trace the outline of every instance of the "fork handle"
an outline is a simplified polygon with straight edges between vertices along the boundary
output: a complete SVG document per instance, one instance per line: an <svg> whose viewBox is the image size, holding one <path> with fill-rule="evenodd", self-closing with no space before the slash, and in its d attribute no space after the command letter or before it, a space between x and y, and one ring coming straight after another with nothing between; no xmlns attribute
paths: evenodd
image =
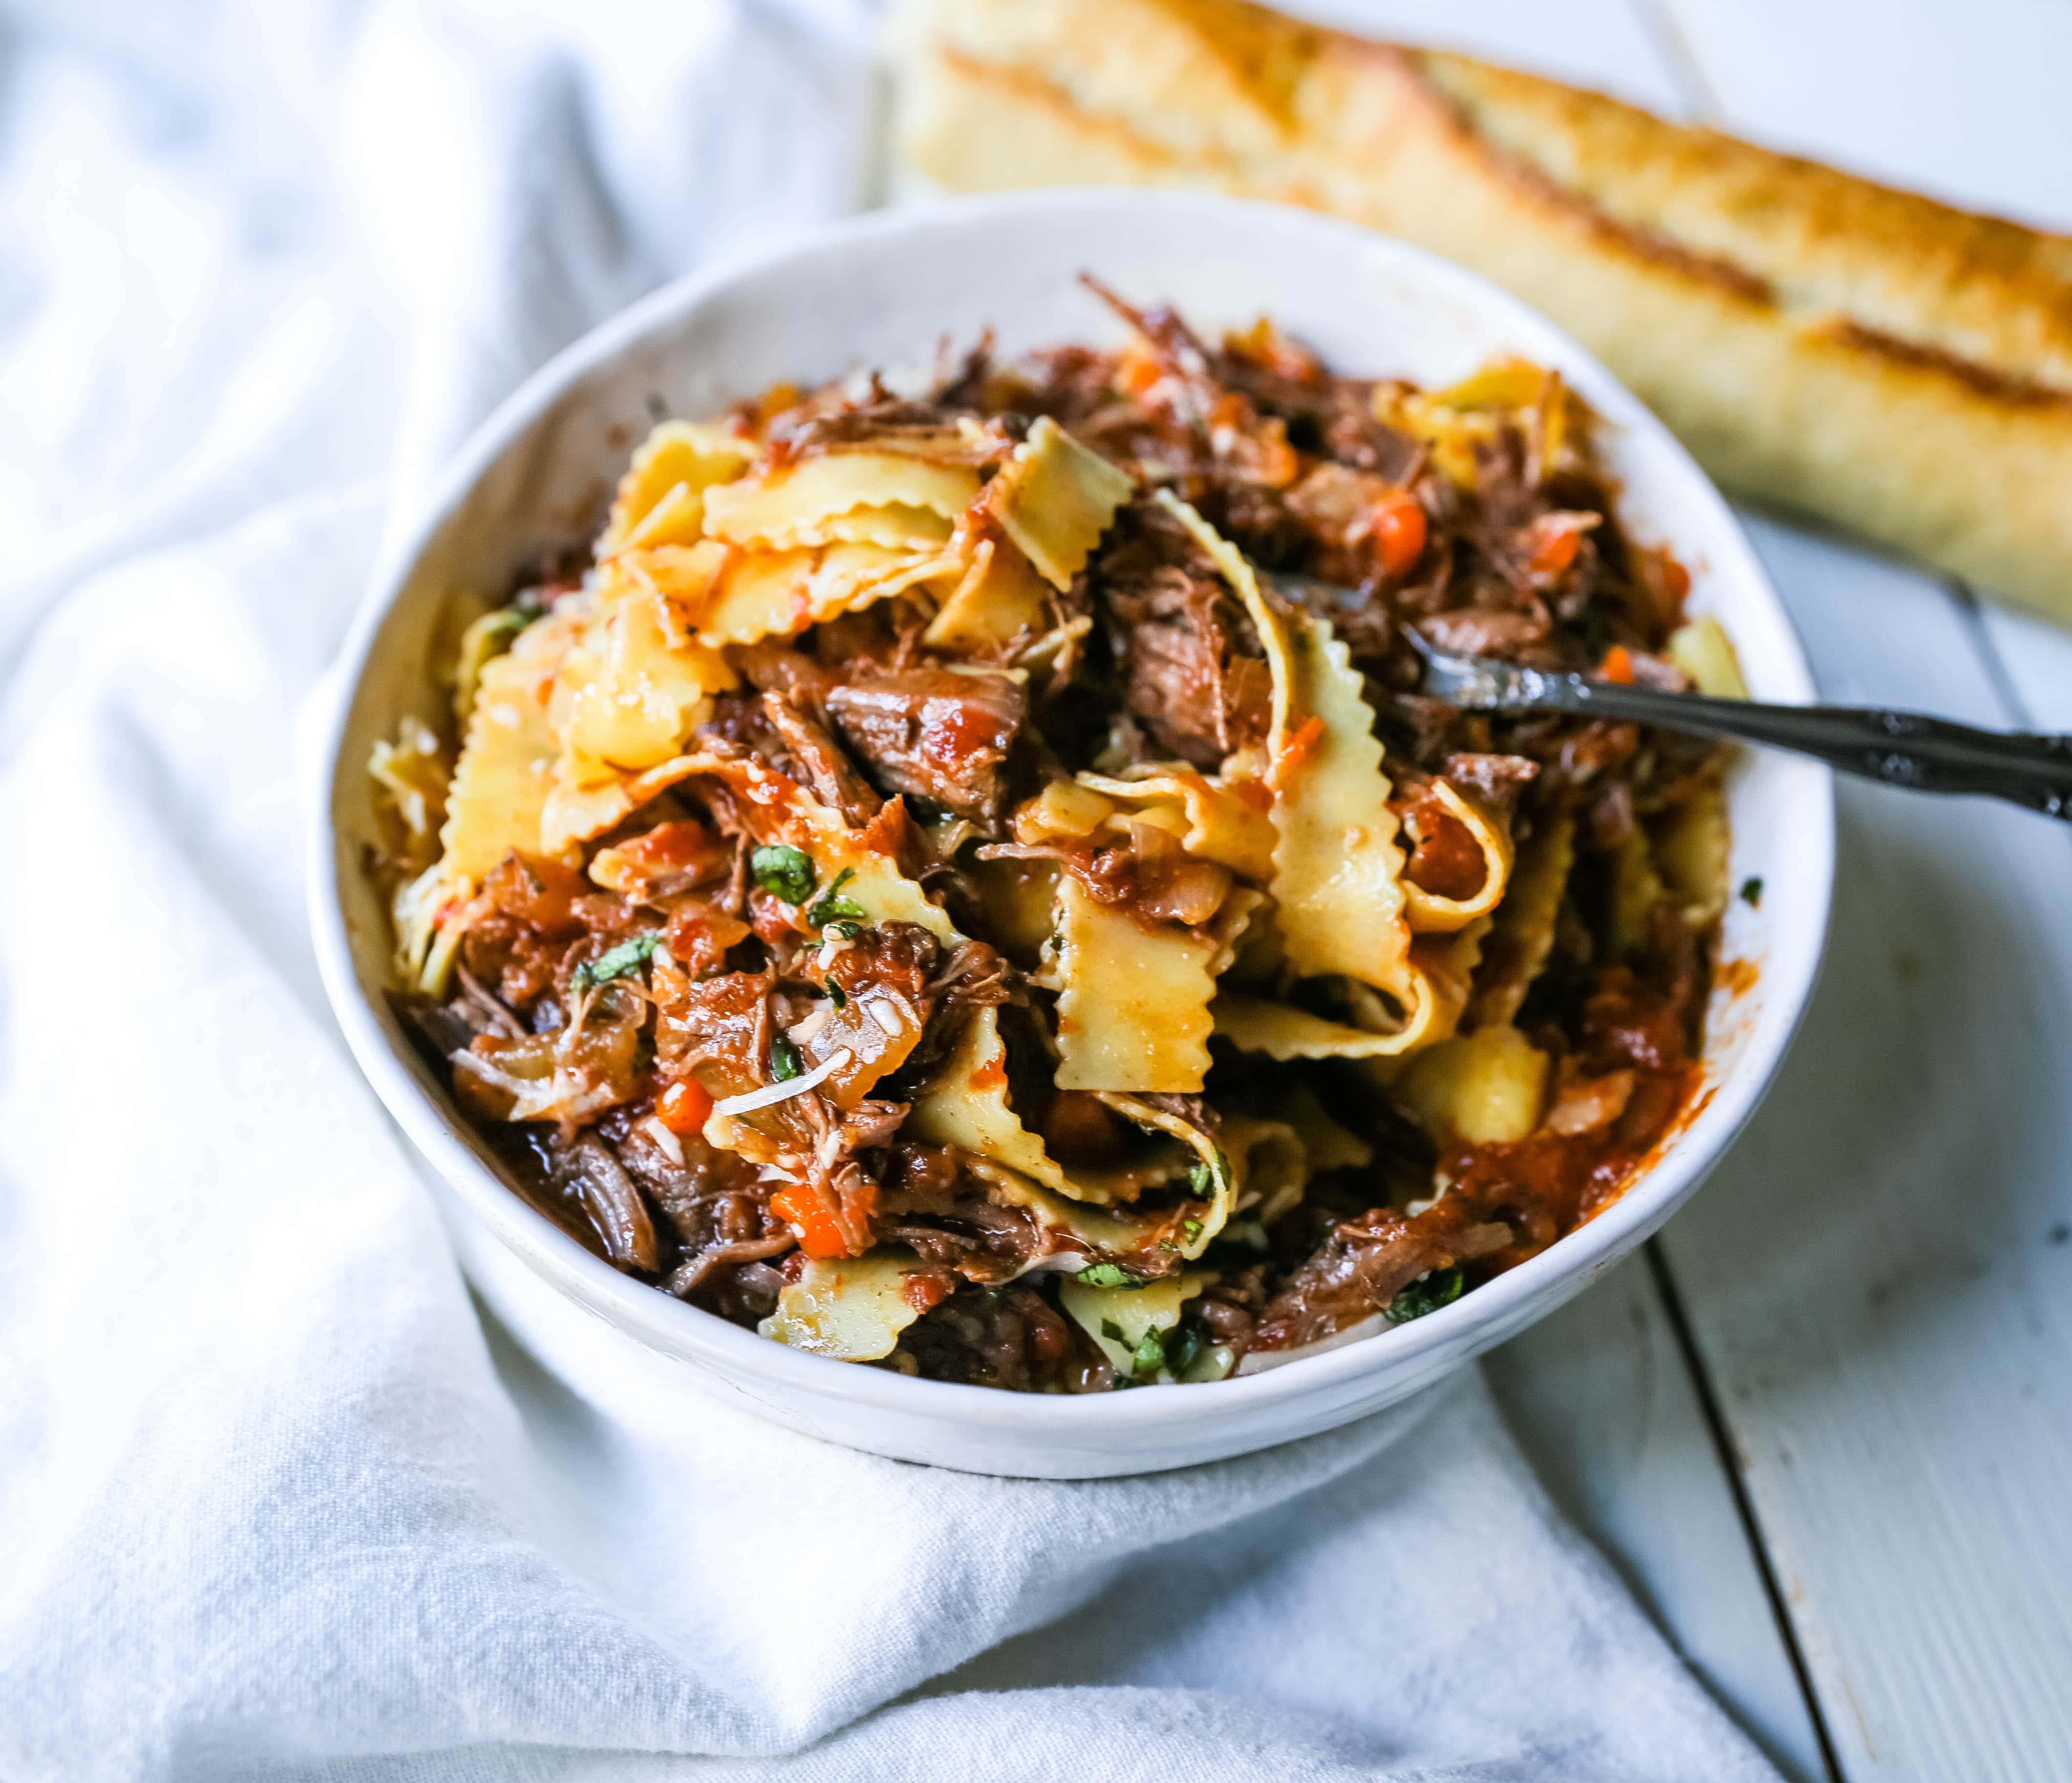
<svg viewBox="0 0 2072 1783"><path fill-rule="evenodd" d="M1918 791L1988 795L2059 819L2072 820L2072 737L1984 731L1921 714L1877 709L1785 706L1676 693L1568 675L1523 671L1518 676L1520 704L1652 725L1701 735L1729 737L1807 754L1851 774Z"/></svg>

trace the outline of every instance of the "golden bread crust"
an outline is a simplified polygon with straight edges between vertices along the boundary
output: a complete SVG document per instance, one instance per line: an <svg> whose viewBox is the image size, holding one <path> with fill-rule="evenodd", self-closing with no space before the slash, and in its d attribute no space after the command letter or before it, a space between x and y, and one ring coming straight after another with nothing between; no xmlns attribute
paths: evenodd
<svg viewBox="0 0 2072 1783"><path fill-rule="evenodd" d="M1889 335L1975 362L2004 376L2072 389L2072 241L1868 182L1811 161L1778 154L1711 130L1675 125L1607 97L1453 55L1420 56L1422 70L1496 149L1517 156L1622 221L1737 264L1766 282L1793 310L1834 310Z"/></svg>
<svg viewBox="0 0 2072 1783"><path fill-rule="evenodd" d="M921 0L905 23L900 142L908 162L940 185L969 191L1074 182L1186 186L1304 204L1349 217L1442 253L1516 290L1584 341L1666 419L1713 474L1742 491L1840 523L2064 619L2072 614L2072 240L1963 212L1535 77L1299 25L1233 0Z"/></svg>

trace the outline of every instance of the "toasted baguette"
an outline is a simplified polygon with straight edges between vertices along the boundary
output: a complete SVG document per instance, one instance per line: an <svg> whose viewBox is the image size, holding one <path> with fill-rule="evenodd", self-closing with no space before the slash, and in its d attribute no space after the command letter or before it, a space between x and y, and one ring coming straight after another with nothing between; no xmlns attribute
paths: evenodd
<svg viewBox="0 0 2072 1783"><path fill-rule="evenodd" d="M899 25L901 152L912 168L944 187L972 191L1069 182L1186 186L1295 203L1340 214L1434 250L1505 284L1568 328L1650 403L1720 479L1749 494L1821 516L2062 620L2072 621L2072 240L1970 214L1704 130L1677 126L1603 97L1455 56L1372 43L1297 23L1236 0L918 0Z"/></svg>

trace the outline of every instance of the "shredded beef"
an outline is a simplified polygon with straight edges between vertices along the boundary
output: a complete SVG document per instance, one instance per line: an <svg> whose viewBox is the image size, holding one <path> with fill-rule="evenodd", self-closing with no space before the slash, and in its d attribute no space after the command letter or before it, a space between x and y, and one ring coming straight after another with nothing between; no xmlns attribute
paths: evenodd
<svg viewBox="0 0 2072 1783"><path fill-rule="evenodd" d="M1223 1276L1208 1286L1199 1300L1188 1308L1188 1317L1204 1331L1210 1341L1226 1344L1240 1351L1248 1346L1258 1317L1267 1304L1271 1265L1260 1261Z"/></svg>
<svg viewBox="0 0 2072 1783"><path fill-rule="evenodd" d="M779 419L770 430L773 456L783 462L846 447L906 453L936 461L992 465L1008 457L1016 442L1011 431L998 420L964 430L953 426L946 410L955 406L959 389L983 374L983 359L960 367L937 399L926 403L881 396L855 405L801 413Z"/></svg>
<svg viewBox="0 0 2072 1783"><path fill-rule="evenodd" d="M1147 1092L1137 1098L1149 1106L1180 1119L1213 1140L1221 1131L1221 1115L1199 1095L1166 1092Z"/></svg>
<svg viewBox="0 0 2072 1783"><path fill-rule="evenodd" d="M876 1229L880 1239L908 1244L928 1263L945 1266L971 1281L996 1282L1011 1277L1045 1252L1051 1240L1026 1209L1004 1200L997 1189L964 1170L956 1154L940 1148L902 1144L894 1149L882 1189Z"/></svg>
<svg viewBox="0 0 2072 1783"><path fill-rule="evenodd" d="M838 986L849 999L865 999L875 993L890 993L908 1009L925 1017L935 994L931 988L941 962L941 947L933 934L918 924L896 921L874 924L837 954L825 972L825 981Z"/></svg>
<svg viewBox="0 0 2072 1783"><path fill-rule="evenodd" d="M1119 528L1120 541L1102 561L1100 575L1124 677L1123 702L1161 748L1200 767L1215 768L1240 743L1263 737L1271 692L1271 677L1240 609L1194 542L1169 516L1141 503Z"/></svg>
<svg viewBox="0 0 2072 1783"><path fill-rule="evenodd" d="M800 779L809 785L824 803L840 812L853 827L865 826L877 814L882 802L819 722L805 712L797 695L772 689L763 693L763 705L773 726L782 738Z"/></svg>
<svg viewBox="0 0 2072 1783"><path fill-rule="evenodd" d="M645 1101L613 1110L598 1121L594 1128L661 1218L657 1230L681 1247L693 1249L710 1241L720 1228L718 1211L733 1198L741 1198L750 1212L761 1198L754 1167L734 1154L709 1145L700 1133L672 1134L672 1147L666 1148L655 1136L652 1103ZM760 1230L752 1222L746 1230Z"/></svg>
<svg viewBox="0 0 2072 1783"><path fill-rule="evenodd" d="M391 993L391 1004L403 1019L407 1031L433 1061L442 1069L454 1053L466 1050L478 1035L487 1030L471 1018L464 1000L457 998L447 1004L418 994Z"/></svg>
<svg viewBox="0 0 2072 1783"><path fill-rule="evenodd" d="M1383 1207L1338 1226L1321 1248L1297 1270L1260 1315L1248 1347L1256 1350L1297 1348L1320 1341L1385 1309L1400 1290L1422 1275L1488 1255L1511 1242L1508 1227L1484 1219L1451 1195L1420 1214L1408 1217Z"/></svg>
<svg viewBox="0 0 2072 1783"><path fill-rule="evenodd" d="M1540 765L1527 758L1507 754L1455 752L1445 758L1443 776L1493 815L1507 818L1523 790L1540 774Z"/></svg>
<svg viewBox="0 0 2072 1783"><path fill-rule="evenodd" d="M1419 631L1437 650L1457 655L1512 657L1548 637L1550 623L1544 611L1515 609L1486 610L1466 609L1432 615L1420 622Z"/></svg>
<svg viewBox="0 0 2072 1783"><path fill-rule="evenodd" d="M1716 938L1669 889L1635 910L1634 861L1719 784L1720 746L1564 714L1470 713L1426 696L1413 640L1540 668L1601 673L1614 645L1642 684L1686 688L1666 653L1690 580L1668 551L1630 540L1557 378L1521 384L1515 368L1465 394L1340 376L1268 322L1213 343L1166 307L1137 308L1088 281L1133 335L1119 352L1071 344L1001 360L989 336L895 392L874 376L738 404L730 425L761 471L856 450L969 468L980 491L945 548L966 564L980 539L1016 561L997 474L1045 416L1131 476L1134 489L1067 585L1040 590L1041 641L1018 610L1007 642L939 641L941 578L796 631L726 648L736 676L676 746L774 770L800 789L695 774L559 859L512 853L441 913L462 923L445 1001L399 993L395 1009L536 1206L617 1267L737 1324L766 1319L808 1263L897 1246L914 1321L883 1366L928 1379L1055 1393L1133 1386L1067 1309L1058 1264L1097 1261L1141 1280L1202 1268L1163 1351L1171 1372L1198 1379L1201 1360L1303 1348L1375 1318L1416 1317L1433 1302L1404 1288L1452 1270L1470 1287L1544 1249L1621 1191L1691 1096ZM1136 1098L1232 1150L1262 1130L1317 1140L1322 1114L1358 1140L1287 1197L1247 1197L1198 1259L1180 1243L1206 1205L1190 1152L1111 1092L1059 1084L1070 1050L1051 885L1061 875L1152 936L1193 931L1244 988L1318 1017L1376 1028L1400 1013L1370 982L1293 975L1267 931L1225 922L1272 883L1241 849L1213 852L1155 797L1142 810L1071 782L1197 768L1264 804L1305 757L1264 761L1274 688L1253 610L1163 497L1182 499L1257 567L1271 606L1293 602L1343 643L1376 721L1411 887L1465 902L1486 882L1486 857L1453 791L1529 849L1558 822L1575 855L1548 937L1491 931L1461 995L1462 1030L1506 1023L1548 1059L1548 1092L1536 1128L1509 1143L1471 1143L1346 1062L1274 1060L1216 1041L1203 1089ZM980 1020L997 1023L1005 1054L974 1073L1075 1185L1098 1181L1111 1237L1096 1258L1002 1172L993 1147L938 1144L944 1069ZM841 828L841 859L892 865L954 926L883 918L878 886L845 880L816 838ZM591 600L577 552L516 612ZM810 857L809 895L758 852L780 843ZM1462 950L1431 934L1416 957L1444 979Z"/></svg>
<svg viewBox="0 0 2072 1783"><path fill-rule="evenodd" d="M894 671L870 670L828 692L828 713L881 791L919 798L996 833L1003 815L1006 763L1028 712L1024 690L1005 675L970 675L931 668Z"/></svg>
<svg viewBox="0 0 2072 1783"><path fill-rule="evenodd" d="M494 986L503 1001L522 1010L553 986L574 942L586 934L585 896L594 889L581 873L560 861L513 852L486 877L482 899L488 906L471 925L462 943L461 961L483 984Z"/></svg>
<svg viewBox="0 0 2072 1783"><path fill-rule="evenodd" d="M1020 975L992 947L983 943L968 940L960 942L929 989L948 1005L968 1008L998 1005L1013 1000L1020 992Z"/></svg>
<svg viewBox="0 0 2072 1783"><path fill-rule="evenodd" d="M925 1378L1026 1391L1071 1391L1106 1384L1085 1354L1086 1341L1071 1323L1031 1287L1018 1284L1002 1288L970 1287L941 1302L902 1334L899 1347Z"/></svg>
<svg viewBox="0 0 2072 1783"><path fill-rule="evenodd" d="M581 1206L596 1232L610 1260L623 1267L652 1274L660 1259L656 1233L644 1199L617 1156L594 1132L584 1132L567 1141L549 1140L551 1185Z"/></svg>

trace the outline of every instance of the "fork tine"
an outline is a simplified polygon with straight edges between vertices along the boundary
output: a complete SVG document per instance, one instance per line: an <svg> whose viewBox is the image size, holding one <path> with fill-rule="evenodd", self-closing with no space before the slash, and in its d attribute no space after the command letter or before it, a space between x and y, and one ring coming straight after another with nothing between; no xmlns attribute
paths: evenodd
<svg viewBox="0 0 2072 1783"><path fill-rule="evenodd" d="M1431 643L1414 625L1405 623L1400 627L1400 632L1422 662L1424 671L1420 689L1428 696L1442 699L1456 699L1487 679L1484 664L1476 659L1456 656Z"/></svg>
<svg viewBox="0 0 2072 1783"><path fill-rule="evenodd" d="M1413 624L1404 623L1398 628L1424 664L1420 691L1433 697L1487 707L1500 705L1499 678L1509 666L1448 654L1426 639ZM1322 595L1339 606L1353 606L1361 600L1357 591L1312 577L1282 572L1267 572L1261 579L1285 598L1302 604L1305 591L1313 601Z"/></svg>

